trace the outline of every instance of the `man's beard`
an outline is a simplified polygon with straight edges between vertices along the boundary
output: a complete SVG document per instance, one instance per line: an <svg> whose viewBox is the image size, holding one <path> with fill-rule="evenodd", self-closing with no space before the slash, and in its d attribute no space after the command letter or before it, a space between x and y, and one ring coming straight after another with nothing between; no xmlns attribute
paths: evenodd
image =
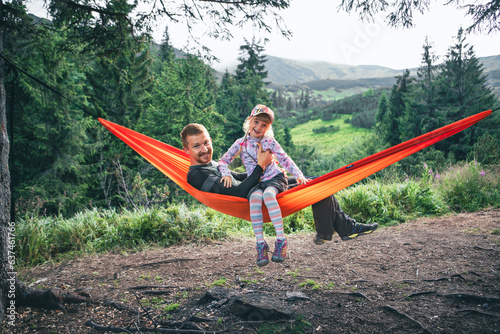
<svg viewBox="0 0 500 334"><path fill-rule="evenodd" d="M212 154L212 150L210 150L206 152L198 155L197 160L200 163L206 163L210 162Z"/></svg>

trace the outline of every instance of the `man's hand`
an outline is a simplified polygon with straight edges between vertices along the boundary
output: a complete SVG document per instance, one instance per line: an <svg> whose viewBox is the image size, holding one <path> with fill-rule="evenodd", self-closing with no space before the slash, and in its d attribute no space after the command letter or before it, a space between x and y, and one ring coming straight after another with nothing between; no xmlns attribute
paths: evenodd
<svg viewBox="0 0 500 334"><path fill-rule="evenodd" d="M223 183L226 188L230 188L232 185L232 177L230 176L225 176L221 178L220 182Z"/></svg>
<svg viewBox="0 0 500 334"><path fill-rule="evenodd" d="M273 155L269 150L265 151L262 150L262 144L259 144L259 149L257 155L258 161L258 165L262 167L265 171L265 169L269 164L273 162Z"/></svg>

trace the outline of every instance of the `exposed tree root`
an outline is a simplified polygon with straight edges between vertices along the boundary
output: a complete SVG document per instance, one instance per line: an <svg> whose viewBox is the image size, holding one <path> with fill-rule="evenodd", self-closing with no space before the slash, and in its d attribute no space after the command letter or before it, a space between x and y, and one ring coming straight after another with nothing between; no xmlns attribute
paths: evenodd
<svg viewBox="0 0 500 334"><path fill-rule="evenodd" d="M65 303L74 304L91 302L90 298L84 296L54 288L46 289L37 289L29 287L17 279L16 280L16 304L20 306L25 306L42 308L47 309L63 309L63 304Z"/></svg>
<svg viewBox="0 0 500 334"><path fill-rule="evenodd" d="M384 308L382 309L388 310L401 316L405 318L418 325L424 332L428 333L432 333L432 332L423 326L420 322L405 314L390 306L386 305L382 307Z"/></svg>
<svg viewBox="0 0 500 334"><path fill-rule="evenodd" d="M433 294L437 294L437 291L433 290L431 291L425 291L413 293L407 296L406 298L411 298L423 295Z"/></svg>

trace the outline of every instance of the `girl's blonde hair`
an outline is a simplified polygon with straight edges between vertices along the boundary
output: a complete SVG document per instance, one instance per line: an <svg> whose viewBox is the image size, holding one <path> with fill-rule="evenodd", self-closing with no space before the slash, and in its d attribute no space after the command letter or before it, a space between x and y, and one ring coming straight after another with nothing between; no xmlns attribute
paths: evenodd
<svg viewBox="0 0 500 334"><path fill-rule="evenodd" d="M264 113L261 113L254 116L246 118L245 122L243 124L243 130L245 133L245 140L248 134L250 125L250 121L254 119L268 123L268 128L265 134L264 133L264 138L273 138L274 136L271 119L268 115Z"/></svg>

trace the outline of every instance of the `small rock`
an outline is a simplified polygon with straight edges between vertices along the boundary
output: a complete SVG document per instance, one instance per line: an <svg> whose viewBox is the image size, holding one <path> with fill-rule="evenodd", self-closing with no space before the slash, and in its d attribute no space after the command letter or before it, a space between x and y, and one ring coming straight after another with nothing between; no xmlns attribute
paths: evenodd
<svg viewBox="0 0 500 334"><path fill-rule="evenodd" d="M290 291L292 292L286 292L286 301L290 301L305 300L309 300L311 299L304 294L305 293L294 291Z"/></svg>

